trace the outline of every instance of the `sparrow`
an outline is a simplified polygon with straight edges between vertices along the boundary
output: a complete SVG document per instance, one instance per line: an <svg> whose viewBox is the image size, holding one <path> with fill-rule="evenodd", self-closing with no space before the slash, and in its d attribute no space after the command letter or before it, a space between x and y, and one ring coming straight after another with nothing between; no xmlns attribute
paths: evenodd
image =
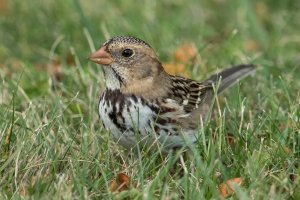
<svg viewBox="0 0 300 200"><path fill-rule="evenodd" d="M95 63L102 65L106 87L100 98L98 108L100 119L104 128L110 130L115 142L130 150L140 144L159 147L162 152L168 152L173 149L187 146L196 143L201 135L199 129L207 117L216 95L220 94L238 81L255 71L255 66L251 64L245 65L238 65L224 70L211 76L206 80L202 82L198 82L190 79L171 75L166 72L158 57L149 44L142 40L131 36L116 36L105 42L100 49L90 55L89 60Z"/></svg>

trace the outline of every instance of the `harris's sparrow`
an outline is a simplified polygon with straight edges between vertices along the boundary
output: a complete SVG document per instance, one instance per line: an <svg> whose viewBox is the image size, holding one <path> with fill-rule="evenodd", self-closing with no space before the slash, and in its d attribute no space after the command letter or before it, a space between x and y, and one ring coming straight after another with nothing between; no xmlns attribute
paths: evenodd
<svg viewBox="0 0 300 200"><path fill-rule="evenodd" d="M202 83L189 79L177 76L169 75L164 69L156 54L149 44L140 39L129 36L118 36L110 39L104 43L102 47L90 56L89 60L103 66L103 70L106 81L106 88L101 97L99 103L99 115L104 127L110 130L115 141L128 149L135 147L138 143L145 144L161 144L162 152L167 152L171 149L181 147L197 141L201 120L206 118L213 100L215 93L219 94L229 87L255 70L254 65L239 65L224 70L219 73L213 75ZM215 86L218 85L217 91Z"/></svg>

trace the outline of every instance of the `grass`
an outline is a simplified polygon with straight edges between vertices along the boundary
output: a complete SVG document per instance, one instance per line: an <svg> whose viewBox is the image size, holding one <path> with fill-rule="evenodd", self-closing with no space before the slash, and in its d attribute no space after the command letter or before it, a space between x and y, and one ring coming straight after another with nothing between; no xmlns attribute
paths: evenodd
<svg viewBox="0 0 300 200"><path fill-rule="evenodd" d="M0 199L159 199L220 199L218 185L224 181L237 177L243 177L243 186L237 188L233 199L300 199L300 167L300 83L299 78L300 70L299 61L300 39L299 4L295 1L230 1L185 1L179 0L149 1L87 1L71 0L61 1L35 0L31 3L13 0L9 1L2 0L1 4L0 23L0 70L1 74L0 95ZM193 159L181 162L183 170L170 173L174 168L176 155L163 158L157 153L130 154L110 140L110 134L101 127L97 114L97 104L100 93L104 86L103 76L99 67L87 62L86 57L109 37L121 34L134 35L145 40L155 48L163 62L168 62L176 48L186 42L194 42L198 49L199 62L194 66L186 66L191 72L191 77L200 81L213 71L233 64L246 63L255 63L258 68L255 76L246 79L220 97L210 124L205 129L206 142L200 141L192 153ZM117 194L112 194L109 189L111 182L119 172L125 172L131 178L133 186L127 191ZM233 145L226 141L232 135L235 141Z"/></svg>

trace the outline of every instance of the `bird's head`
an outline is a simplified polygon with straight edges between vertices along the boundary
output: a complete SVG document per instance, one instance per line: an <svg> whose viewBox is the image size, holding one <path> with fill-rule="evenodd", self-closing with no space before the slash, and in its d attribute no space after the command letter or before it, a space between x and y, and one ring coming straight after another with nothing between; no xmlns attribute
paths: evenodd
<svg viewBox="0 0 300 200"><path fill-rule="evenodd" d="M129 36L118 36L110 39L103 44L101 48L92 54L89 58L89 60L103 66L107 88L114 89L119 89L125 93L129 93L138 94L143 96L147 91L166 79L167 75L153 49L147 43L140 39Z"/></svg>

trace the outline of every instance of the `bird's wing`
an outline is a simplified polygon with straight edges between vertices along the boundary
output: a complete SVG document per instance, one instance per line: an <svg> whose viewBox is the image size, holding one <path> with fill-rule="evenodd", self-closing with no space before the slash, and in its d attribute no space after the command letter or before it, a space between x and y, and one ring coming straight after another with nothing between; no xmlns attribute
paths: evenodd
<svg viewBox="0 0 300 200"><path fill-rule="evenodd" d="M192 80L177 76L171 76L172 82L172 89L173 95L175 100L177 100L179 104L183 106L186 112L191 112L196 109L200 107L202 103L210 104L211 99L213 95L214 90L214 86L217 94L221 93L226 89L230 87L248 75L255 71L255 65L237 65L226 69L220 72L213 75L205 81L201 83Z"/></svg>
<svg viewBox="0 0 300 200"><path fill-rule="evenodd" d="M196 128L199 124L199 119L205 120L209 111L210 105L211 107L213 97L215 92L218 94L234 84L239 80L250 74L255 69L253 65L238 65L224 70L219 73L213 75L208 79L201 83L185 78L177 76L171 76L171 93L162 101L160 105L161 111L161 116L165 118L170 118L175 119L173 124L177 123L183 128L187 129L191 129Z"/></svg>
<svg viewBox="0 0 300 200"><path fill-rule="evenodd" d="M177 76L173 76L171 77L172 81L172 95L174 100L176 100L179 105L183 107L183 110L187 113L189 113L198 108L201 103L204 102L207 97L207 95L213 91L213 87L212 82L200 83L192 80Z"/></svg>
<svg viewBox="0 0 300 200"><path fill-rule="evenodd" d="M207 111L203 109L203 102L208 102L205 100L210 98L209 95L212 94L213 89L212 84L208 83L204 84L199 83L195 81L181 77L175 76L171 76L172 82L170 93L164 98L159 101L159 116L157 121L156 119L156 126L167 126L172 127L170 131L181 132L180 130L185 130L182 132L186 132L188 130L195 130L198 126L199 117L203 117L198 115L196 116L194 111L203 110L204 113ZM207 103L204 105L208 105Z"/></svg>

